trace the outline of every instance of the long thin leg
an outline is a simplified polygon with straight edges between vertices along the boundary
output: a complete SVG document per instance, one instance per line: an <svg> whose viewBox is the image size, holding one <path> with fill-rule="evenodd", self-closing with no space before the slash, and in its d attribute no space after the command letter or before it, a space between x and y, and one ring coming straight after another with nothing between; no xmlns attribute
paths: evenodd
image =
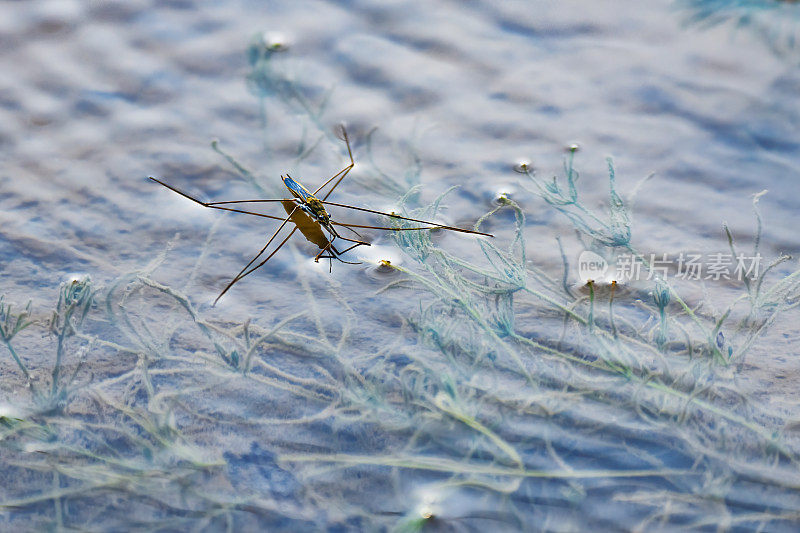
<svg viewBox="0 0 800 533"><path fill-rule="evenodd" d="M297 228L295 227L290 233L272 253L263 261L258 265L249 271L245 272L265 251L281 230L286 224L295 210L299 208L299 205L295 207L289 215L285 218L272 216L263 214L217 206L212 203L203 202L151 176L150 179L186 198L191 200L203 206L217 209L254 215L282 221L281 225L279 226L264 246L227 285L214 301L214 306L218 301L236 282L265 264L288 240Z"/></svg>
<svg viewBox="0 0 800 533"><path fill-rule="evenodd" d="M329 258L329 272L332 272L332 259L336 259L340 262L348 264L361 264L361 262L355 262L345 261L341 259L340 255L349 251L356 247L360 246L360 244L354 244L354 245L340 252L336 248L331 245L329 249L330 252L329 255L320 255L326 250L324 249L315 257L315 262L321 258Z"/></svg>
<svg viewBox="0 0 800 533"><path fill-rule="evenodd" d="M349 231L357 236L358 238L363 239L364 237L356 231L353 229L345 226L341 226L343 227Z"/></svg>
<svg viewBox="0 0 800 533"><path fill-rule="evenodd" d="M360 243L356 243L351 246L340 252L337 251L338 254L343 254L349 251L363 245ZM342 260L339 256L337 259L341 262L349 264L361 264L361 262L351 262Z"/></svg>
<svg viewBox="0 0 800 533"><path fill-rule="evenodd" d="M342 124L341 129L346 145L350 162L351 163L326 181L316 189L313 193L315 195L329 183L338 177L338 179L326 194L322 198L323 202L329 196L354 166L354 161L349 141L345 127Z"/></svg>
<svg viewBox="0 0 800 533"><path fill-rule="evenodd" d="M325 228L331 235L334 239L337 238L362 245L370 246L371 243L364 241L356 240L343 237L330 225L335 224L342 225L331 221L331 224L325 225L321 224L321 226ZM333 240L331 238L331 243Z"/></svg>
<svg viewBox="0 0 800 533"><path fill-rule="evenodd" d="M287 199L253 199L251 200L236 200L230 201L210 202L202 204L208 207L229 204L255 203L274 202L281 202ZM287 200L292 201L296 201L296 199L289 199Z"/></svg>
<svg viewBox="0 0 800 533"><path fill-rule="evenodd" d="M255 212L224 207L224 205L247 203L279 202L284 200L276 199L242 200L214 202L203 202L151 176L151 180L196 203L205 207L269 218L277 220L281 220L281 224L262 248L240 271L226 286L214 301L213 306L236 283L262 266L288 241L297 229L297 227L293 228L283 240L263 261L251 268L252 264L261 257L283 228L300 206L299 202L286 218L278 217ZM332 256L344 263L359 264L342 260L339 255L359 246L371 244L366 242L341 237L332 227L326 227L334 237L315 257L315 262L322 256L326 250L330 250L331 266L332 267ZM350 164L332 176L316 189L313 194L315 195L330 183L336 180L328 192L323 196L322 201L326 200L354 166L354 161L346 129L341 125L342 132L350 160ZM341 253L333 247L333 240L337 237L350 242L355 243ZM358 233L350 227L361 227L357 225L338 224L345 227L360 237ZM434 224L441 227L445 226Z"/></svg>
<svg viewBox="0 0 800 533"><path fill-rule="evenodd" d="M335 222L331 223L347 228L356 227L367 229L399 230L414 230L439 228L466 233L494 237L492 234L461 228L449 226L433 222L398 215L349 205L326 201L322 201L326 205L330 205L384 216L414 222L429 224L432 228L391 228L350 224ZM273 199L259 200L242 200L221 202L203 203L180 192L181 191L175 191L207 207L213 207L224 204L247 203L271 202L282 201ZM278 218L256 213L231 209L225 209L227 210L271 218ZM360 237L361 235L355 232Z"/></svg>
<svg viewBox="0 0 800 533"><path fill-rule="evenodd" d="M277 220L284 220L284 218L265 214L242 210L224 207L221 207L216 204L227 203L243 203L241 202L218 202L220 203L213 202L209 203L200 201L200 200L189 195L180 190L157 179L152 177L148 177L153 181L194 202L204 207L252 215ZM273 200L265 200L269 202Z"/></svg>
<svg viewBox="0 0 800 533"><path fill-rule="evenodd" d="M362 236L350 228L356 227L366 229L390 230L394 231L409 230L417 230L438 228L472 234L494 237L492 234L461 228L449 226L437 223L398 215L339 203L324 201L323 204L366 212L403 220L422 223L430 225L432 227L406 228L392 228L361 225L332 222L332 224L338 225L349 229L360 237ZM223 204L271 202L284 201L271 199L261 200L256 199L250 200L242 200L219 202L203 203L180 192L181 191L175 191L207 207L214 207L226 210L270 218L279 218L252 212L216 207Z"/></svg>
<svg viewBox="0 0 800 533"><path fill-rule="evenodd" d="M258 253L257 255L252 258L228 284L214 302L214 304L238 281L264 265L288 240L298 228L295 226L288 235L277 247L269 256L256 266L249 270L247 270L266 250L271 243L282 229L289 221L294 214L301 207L297 204L282 222L267 242Z"/></svg>
<svg viewBox="0 0 800 533"><path fill-rule="evenodd" d="M321 255L326 251L330 250L330 253L334 254L338 253L333 245L333 241L334 241L337 235L332 235L332 237L326 245L321 249L319 253L315 257L313 261L318 262ZM332 265L330 267L332 270ZM337 257L338 259L338 254Z"/></svg>
<svg viewBox="0 0 800 533"><path fill-rule="evenodd" d="M336 222L332 222L333 226L334 225L345 227L356 227L364 229L373 229L391 231L396 231L427 230L436 229L436 226L414 227L408 227L398 228L388 227L372 226L352 224Z"/></svg>
<svg viewBox="0 0 800 533"><path fill-rule="evenodd" d="M343 237L339 234L335 234L335 237L340 239L343 240L361 245L369 246L372 244L371 243L364 241L356 240Z"/></svg>
<svg viewBox="0 0 800 533"><path fill-rule="evenodd" d="M245 272L266 250L267 248L286 224L298 206L285 218L247 211L224 207L220 207L217 203L211 203L203 202L151 176L150 179L171 190L176 193L205 207L253 215L276 220L282 220L281 224L261 250L250 261L226 286L213 302L214 306L224 294L238 281L264 264L285 244L297 228L295 227L290 233L272 253L263 261L257 266L249 271ZM220 202L223 203L244 203L235 201L233 202Z"/></svg>
<svg viewBox="0 0 800 533"><path fill-rule="evenodd" d="M320 253L315 256L315 262L318 262L319 259L325 259L325 258L329 259L329 273L332 273L332 259L335 258L339 259L340 258L336 257L335 253L331 252L327 255L320 255L328 248L327 244Z"/></svg>
<svg viewBox="0 0 800 533"><path fill-rule="evenodd" d="M286 221L285 221L272 236L264 247L259 252L227 285L214 301L213 305L215 305L222 296L236 283L262 266L273 256L277 253L280 249L289 239L297 229L297 227L293 228L284 240L261 262L250 270L246 269L261 256L277 235L280 230L285 226Z"/></svg>
<svg viewBox="0 0 800 533"><path fill-rule="evenodd" d="M385 227L350 224L336 222L332 222L332 224L345 227L355 227L365 229L371 229L389 231L397 231L428 230L437 229L437 228L463 232L473 234L483 235L485 236L494 237L493 235L485 233L440 225L435 225L428 227L405 227L401 228Z"/></svg>
<svg viewBox="0 0 800 533"><path fill-rule="evenodd" d="M450 226L424 220L411 218L389 213L384 213L379 211L342 204L331 202L323 201L324 204L356 210L385 216L398 219L427 224L444 229L472 234L476 234L493 237L493 235L487 233ZM357 227L367 228L367 226L352 225L344 224L340 224L338 225ZM371 229L382 229L378 227L371 227Z"/></svg>
<svg viewBox="0 0 800 533"><path fill-rule="evenodd" d="M315 262L319 262L319 260L322 256L323 253L327 251L332 250L332 243L330 242L326 245L325 245L315 257L314 260ZM332 271L332 261L331 264L329 268L330 271ZM332 255L335 253L331 251L330 253ZM330 255L328 256L324 256L330 259Z"/></svg>
<svg viewBox="0 0 800 533"><path fill-rule="evenodd" d="M352 262L341 259L340 255L345 253L351 250L356 247L360 246L362 244L357 244L353 245L342 251L338 251L333 245L331 240L315 257L314 259L316 263L321 258L328 258L333 257L343 263L350 264L361 264L361 262ZM330 251L331 256L323 256L325 251Z"/></svg>

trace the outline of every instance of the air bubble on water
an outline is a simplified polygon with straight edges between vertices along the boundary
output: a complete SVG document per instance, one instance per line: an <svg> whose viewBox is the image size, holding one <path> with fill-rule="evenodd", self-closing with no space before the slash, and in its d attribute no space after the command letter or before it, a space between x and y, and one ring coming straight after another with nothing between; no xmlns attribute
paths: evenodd
<svg viewBox="0 0 800 533"><path fill-rule="evenodd" d="M533 169L532 162L527 159L519 159L514 165L513 167L516 172L522 173L531 172Z"/></svg>
<svg viewBox="0 0 800 533"><path fill-rule="evenodd" d="M66 276L65 283L70 284L86 283L90 278L88 274L84 273L71 273Z"/></svg>
<svg viewBox="0 0 800 533"><path fill-rule="evenodd" d="M403 262L403 258L398 249L378 245L374 245L369 247L361 247L357 253L358 260L363 262L365 266L365 271L369 278L381 280L391 276L397 275L399 272L395 267Z"/></svg>
<svg viewBox="0 0 800 533"><path fill-rule="evenodd" d="M262 43L266 49L275 52L284 51L288 49L290 44L286 35L279 32L269 31L262 34Z"/></svg>
<svg viewBox="0 0 800 533"><path fill-rule="evenodd" d="M21 418L22 414L18 409L9 404L4 403L0 403L0 418ZM30 381L29 384L30 387Z"/></svg>
<svg viewBox="0 0 800 533"><path fill-rule="evenodd" d="M500 205L504 204L506 200L512 199L517 193L517 186L510 184L501 184L496 187L492 194L492 203L496 205Z"/></svg>

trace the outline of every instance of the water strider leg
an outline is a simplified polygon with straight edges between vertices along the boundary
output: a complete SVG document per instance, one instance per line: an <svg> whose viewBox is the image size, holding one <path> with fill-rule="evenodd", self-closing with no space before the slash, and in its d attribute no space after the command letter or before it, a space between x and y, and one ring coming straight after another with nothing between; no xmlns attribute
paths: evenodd
<svg viewBox="0 0 800 533"><path fill-rule="evenodd" d="M265 214L219 206L218 204L231 203L245 203L236 201L232 202L203 202L178 189L159 180L153 177L149 177L149 179L198 204L204 207L240 213L246 214L277 220L284 220L284 218ZM265 200L269 202L273 200Z"/></svg>
<svg viewBox="0 0 800 533"><path fill-rule="evenodd" d="M266 258L257 265L249 270L247 270L265 251L277 235L279 231L283 228L288 220L288 217L273 234L269 240L259 252L256 256L252 258L248 264L234 277L217 297L212 305L215 305L222 296L236 283L262 266L277 253L280 249L289 239L297 229L297 227L293 228L287 236Z"/></svg>
<svg viewBox="0 0 800 533"><path fill-rule="evenodd" d="M316 196L319 191L321 190L332 181L338 177L338 179L326 194L320 199L325 201L354 166L354 161L348 136L344 125L340 125L341 129L347 149L350 162L349 164L336 174L327 180L312 193Z"/></svg>
<svg viewBox="0 0 800 533"><path fill-rule="evenodd" d="M332 237L331 242L336 238L337 238L354 243L358 246L359 245L371 246L371 243L365 241L361 241L347 238L343 237L333 228L331 224L322 224L322 226L329 232Z"/></svg>
<svg viewBox="0 0 800 533"><path fill-rule="evenodd" d="M466 233L493 237L493 235L479 231L450 226L428 221L406 217L390 213L384 213L379 211L342 204L333 202L323 201L323 204L346 208L380 215L392 218L421 223L428 224L432 226L431 228L413 228L416 229L428 229L439 228ZM392 230L395 228L390 228L337 223L336 224L347 227L355 227L371 229L381 229Z"/></svg>
<svg viewBox="0 0 800 533"><path fill-rule="evenodd" d="M361 262L354 262L342 260L340 256L345 253L361 245L359 244L353 245L342 251L337 250L333 245L331 240L324 248L323 247L314 259L316 263L321 258L335 258L342 263L349 264L361 264ZM323 255L327 250L331 254L327 256Z"/></svg>

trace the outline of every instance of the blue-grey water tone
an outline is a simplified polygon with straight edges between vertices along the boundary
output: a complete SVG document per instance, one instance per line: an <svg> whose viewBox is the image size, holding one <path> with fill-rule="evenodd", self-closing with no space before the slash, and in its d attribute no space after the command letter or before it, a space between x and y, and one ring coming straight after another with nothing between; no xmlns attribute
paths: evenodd
<svg viewBox="0 0 800 533"><path fill-rule="evenodd" d="M800 3L779 0L585 1L107 1L0 2L0 458L0 530L296 531L731 530L796 531L800 522L800 434L798 342L800 169ZM299 235L211 306L228 281L266 244L278 221L204 208L147 179L150 175L204 201L289 197L279 178L287 173L313 190L350 161L338 124L346 124L356 166L329 197L333 201L493 233L493 238L443 231L357 229L371 243L344 254L354 265L313 259L320 249ZM360 225L414 225L332 206L333 220ZM247 204L262 213L283 216L281 204Z"/></svg>

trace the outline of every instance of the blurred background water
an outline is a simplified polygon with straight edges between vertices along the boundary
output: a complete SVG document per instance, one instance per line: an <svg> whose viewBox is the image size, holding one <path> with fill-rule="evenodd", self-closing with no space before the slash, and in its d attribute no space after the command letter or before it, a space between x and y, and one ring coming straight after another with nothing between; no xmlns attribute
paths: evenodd
<svg viewBox="0 0 800 533"><path fill-rule="evenodd" d="M641 408L637 391L612 401L620 376L604 376L601 385L525 357L521 375L503 366L499 336L475 338L470 364L448 359L444 331L463 340L472 334L402 273L376 271L380 258L412 270L417 263L390 236L373 232L374 247L354 252L363 266L313 264L314 248L298 239L210 307L218 292L264 243L275 224L199 207L145 179L152 175L209 201L281 194L278 177L286 172L315 187L347 162L335 125L346 122L357 166L332 199L375 209L390 210L413 185L421 185L408 207L424 207L450 188L440 220L467 227L495 206L502 191L523 208L527 261L558 281L563 269L558 237L571 266L585 247L568 220L523 186L525 178L513 169L524 159L539 177L562 176L566 148L573 143L583 205L605 213L609 184L606 156L614 156L617 191L626 199L645 175L633 212L632 241L642 253L729 252L723 221L742 246L751 247L757 233L752 196L764 190L762 255L797 254L800 57L793 40L800 28L800 6L792 2L600 2L573 1L499 2L173 1L83 2L0 2L0 293L16 314L31 300L30 325L13 342L31 376L26 377L7 346L0 349L3 478L0 517L5 528L186 528L369 529L430 527L444 530L716 527L794 531L798 521L796 310L774 318L745 358L704 370L702 389L757 430L745 438L714 421L694 432L681 417ZM520 296L511 311L517 333L548 345L564 338L564 314L539 313ZM701 315L716 316L741 289L737 283L686 282L683 296ZM486 262L478 239L446 233L435 244L470 263ZM515 218L509 208L485 222L502 249L515 239ZM615 305L635 314L653 286L643 283ZM682 360L648 364L654 376L679 376ZM69 329L70 309L87 313L80 335ZM476 464L529 471L526 475L469 470ZM771 272L779 280L797 268L793 258ZM339 211L337 216L372 225L380 220ZM86 286L97 292L92 302L69 290ZM477 352L498 358L497 368L478 361ZM239 172L220 152L233 157L253 174ZM763 463L775 466L775 476L758 476ZM576 268L568 269L568 284L581 284ZM633 329L649 327L647 311ZM653 468L661 473L621 475Z"/></svg>

